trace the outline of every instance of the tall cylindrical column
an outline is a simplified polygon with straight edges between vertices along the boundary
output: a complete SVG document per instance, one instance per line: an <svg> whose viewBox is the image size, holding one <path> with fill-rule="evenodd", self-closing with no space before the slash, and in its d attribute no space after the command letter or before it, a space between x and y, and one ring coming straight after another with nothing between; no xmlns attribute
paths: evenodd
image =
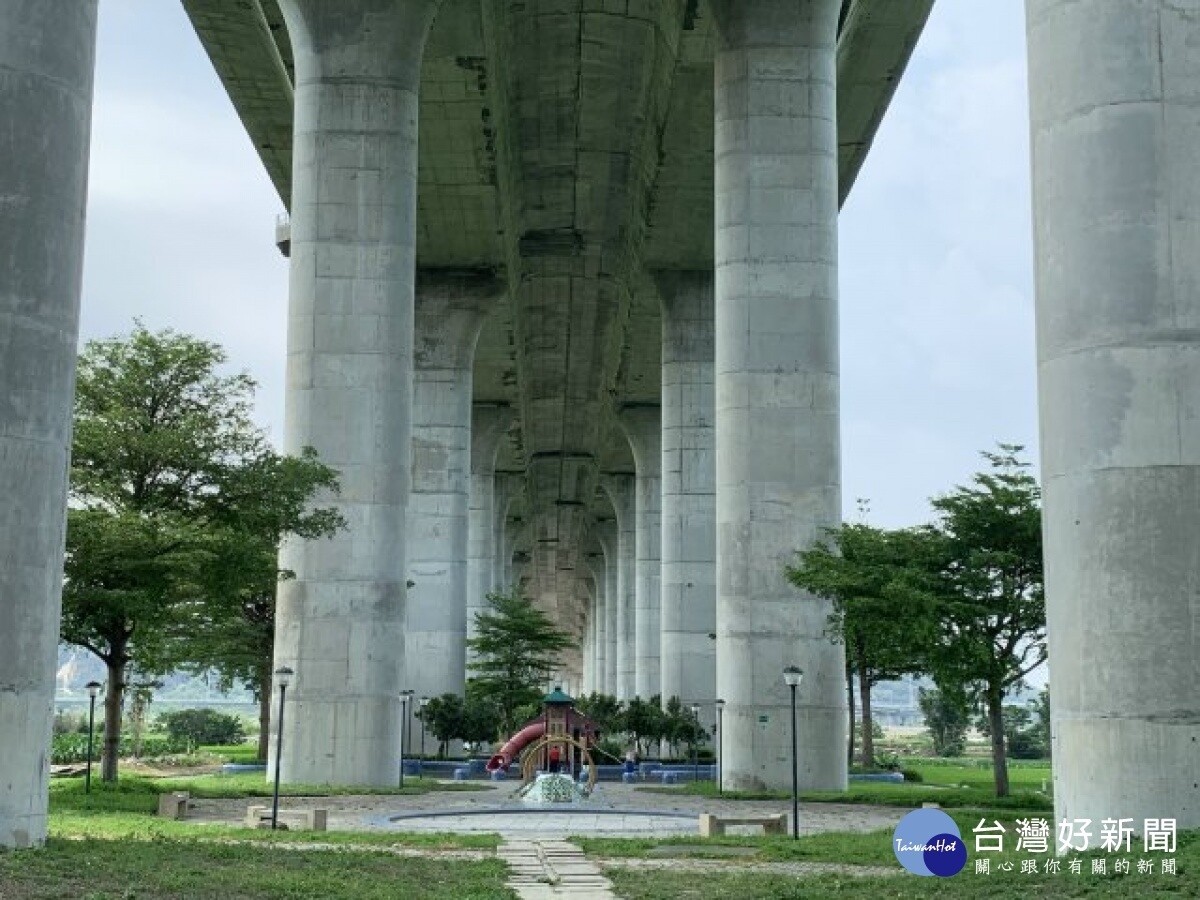
<svg viewBox="0 0 1200 900"><path fill-rule="evenodd" d="M284 447L291 453L310 445L341 474L341 493L321 500L337 507L349 526L330 540L285 542L280 563L297 576L280 584L276 631L276 665L295 669L283 744L282 777L287 782L388 785L395 781L399 754L402 624L405 596L405 519L410 473L418 90L423 45L439 0L281 0L296 64L290 294Z"/></svg>
<svg viewBox="0 0 1200 900"><path fill-rule="evenodd" d="M660 694L661 662L660 657L661 635L660 597L661 565L661 418L659 406L626 406L620 413L619 420L631 446L636 466L636 527L635 650L635 693L644 700Z"/></svg>
<svg viewBox="0 0 1200 900"><path fill-rule="evenodd" d="M501 441L513 419L512 411L507 405L491 404L476 404L472 411L471 438L471 486L470 495L466 624L468 641L476 635L475 616L487 609L486 596L496 589L495 562L499 550L496 546L495 463ZM468 661L473 657L468 647Z"/></svg>
<svg viewBox="0 0 1200 900"><path fill-rule="evenodd" d="M605 579L604 670L601 691L607 695L615 696L617 692L617 611L619 596L618 570L619 566L618 543L618 533L615 519L610 518L596 522L595 532L603 550Z"/></svg>
<svg viewBox="0 0 1200 900"><path fill-rule="evenodd" d="M63 568L64 526L83 250L97 9L96 0L48 0L38 3L8 3L0 7L0 235L0 724L0 849L39 846L45 841L49 760Z"/></svg>
<svg viewBox="0 0 1200 900"><path fill-rule="evenodd" d="M838 337L836 287L838 185L835 79L838 0L713 0L717 39L715 62L715 380L717 568L717 693L726 701L725 782L730 789L783 788L791 785L789 699L781 671L796 664L806 672L798 701L801 785L806 789L843 789L847 781L843 650L826 636L829 603L799 594L784 580L784 567L840 520Z"/></svg>
<svg viewBox="0 0 1200 900"><path fill-rule="evenodd" d="M416 696L437 697L447 693L462 695L465 685L468 609L482 609L484 597L468 598L468 559L471 470L472 381L474 352L484 317L502 293L502 284L489 274L420 271L416 287L412 448L412 490L407 516L408 589L404 633L404 687L413 690Z"/></svg>
<svg viewBox="0 0 1200 900"><path fill-rule="evenodd" d="M615 654L616 668L615 695L618 699L626 700L636 696L635 674L636 630L635 606L637 545L635 476L627 474L610 474L601 476L601 483L608 495L615 512L617 527L617 584L615 634Z"/></svg>
<svg viewBox="0 0 1200 900"><path fill-rule="evenodd" d="M1200 747L1200 562L1200 431L1196 400L1200 395L1200 183L1200 4L1147 0L1027 0L1036 273L1036 308L1047 603L1056 819L1131 817L1139 832L1145 819L1176 818L1179 829L1200 827L1200 792L1197 776Z"/></svg>
<svg viewBox="0 0 1200 900"><path fill-rule="evenodd" d="M601 693L606 693L607 649L607 576L603 552L588 553L587 560L588 569L594 581L593 603L589 619L590 627L592 666L592 690Z"/></svg>
<svg viewBox="0 0 1200 900"><path fill-rule="evenodd" d="M715 572L715 469L713 367L713 280L711 272L663 272L656 277L662 304L662 485L661 690L664 701L674 696L684 700L712 701L716 696L716 607Z"/></svg>

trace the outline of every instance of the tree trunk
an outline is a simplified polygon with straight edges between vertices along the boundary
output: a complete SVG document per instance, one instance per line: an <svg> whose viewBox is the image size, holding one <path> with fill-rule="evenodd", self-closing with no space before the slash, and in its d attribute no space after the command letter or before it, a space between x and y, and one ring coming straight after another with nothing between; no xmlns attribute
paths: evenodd
<svg viewBox="0 0 1200 900"><path fill-rule="evenodd" d="M257 689L259 694L259 733L257 745L257 761L264 764L267 762L269 751L270 727L272 691L272 676L271 667L267 665L259 668Z"/></svg>
<svg viewBox="0 0 1200 900"><path fill-rule="evenodd" d="M862 736L862 764L864 768L871 769L875 764L872 728L871 693L871 682L868 667L864 664L860 664L859 671L859 688L861 704Z"/></svg>
<svg viewBox="0 0 1200 900"><path fill-rule="evenodd" d="M125 687L124 679L127 662L124 644L111 644L112 650L106 662L107 668L107 685L104 706L104 729L102 749L101 780L105 782L116 782L118 774L118 761L122 714L122 704Z"/></svg>
<svg viewBox="0 0 1200 900"><path fill-rule="evenodd" d="M988 686L987 699L989 726L991 733L991 743L996 794L998 798L1009 796L1009 786L1002 704L1003 695L1000 686Z"/></svg>
<svg viewBox="0 0 1200 900"><path fill-rule="evenodd" d="M846 656L845 669L848 705L849 719L847 756L848 766L853 766L855 751L856 708L853 675L854 671L852 658L848 652Z"/></svg>

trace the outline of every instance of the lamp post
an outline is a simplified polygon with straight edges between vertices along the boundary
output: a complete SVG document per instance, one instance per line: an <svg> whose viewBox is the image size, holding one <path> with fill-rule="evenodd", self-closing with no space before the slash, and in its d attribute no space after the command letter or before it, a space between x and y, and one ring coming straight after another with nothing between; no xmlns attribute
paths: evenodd
<svg viewBox="0 0 1200 900"><path fill-rule="evenodd" d="M796 703L797 689L802 681L803 673L798 667L791 665L783 670L784 681L790 689L791 701L792 747L792 798L793 802L792 831L793 839L798 839L799 835L798 824L798 752Z"/></svg>
<svg viewBox="0 0 1200 900"><path fill-rule="evenodd" d="M399 779L399 788L402 790L404 786L404 757L408 718L408 703L414 692L410 689L401 691L399 698L401 706L400 758Z"/></svg>
<svg viewBox="0 0 1200 900"><path fill-rule="evenodd" d="M282 747L286 691L294 672L290 667L283 666L274 671L275 682L279 687L280 694L275 763L274 783L271 826L272 831L277 829L282 758Z"/></svg>
<svg viewBox="0 0 1200 900"><path fill-rule="evenodd" d="M693 766L693 785L698 784L698 747L699 739L695 727L692 732L693 736L692 746ZM697 727L699 724L699 718L700 708L699 704L693 703L690 708L692 714Z"/></svg>
<svg viewBox="0 0 1200 900"><path fill-rule="evenodd" d="M722 699L717 699L715 703L716 717L716 761L717 789L720 796L723 792L723 711L726 702Z"/></svg>
<svg viewBox="0 0 1200 900"><path fill-rule="evenodd" d="M86 684L89 700L88 739L85 781L85 794L90 793L91 774L94 734L94 715L96 698L101 687L100 682L91 681Z"/></svg>
<svg viewBox="0 0 1200 900"><path fill-rule="evenodd" d="M426 724L424 718L424 709L429 701L429 697L421 696L417 702L417 715L421 722L421 741L420 750L419 777L423 778L423 766L425 754L425 746Z"/></svg>

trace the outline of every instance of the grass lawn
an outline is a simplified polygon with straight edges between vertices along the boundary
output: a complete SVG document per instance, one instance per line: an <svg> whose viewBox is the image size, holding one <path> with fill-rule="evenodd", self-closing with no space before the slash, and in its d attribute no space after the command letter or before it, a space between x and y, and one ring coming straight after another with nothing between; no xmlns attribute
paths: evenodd
<svg viewBox="0 0 1200 900"><path fill-rule="evenodd" d="M92 840L70 841L55 839L42 851L0 854L0 899L5 900L262 900L298 900L312 898L344 898L348 900L506 900L517 896L503 885L508 871L500 860L475 861L402 858L380 852L293 852L249 846L183 841L121 842Z"/></svg>
<svg viewBox="0 0 1200 900"><path fill-rule="evenodd" d="M126 777L111 785L93 780L91 795L85 795L81 779L54 779L50 788L50 834L54 837L141 840L156 839L230 840L337 843L363 845L399 845L432 848L495 848L500 840L495 835L411 834L398 833L266 831L156 818L158 794L176 790L189 790L192 796L211 799L269 797L272 791L261 775L207 776L157 779ZM307 786L284 786L281 794L313 797L355 793L401 793L395 790ZM403 794L419 794L443 788L462 789L459 785L443 785L408 778Z"/></svg>
<svg viewBox="0 0 1200 900"><path fill-rule="evenodd" d="M856 803L915 808L926 802L935 802L947 809L958 808L990 809L1014 812L1051 812L1052 801L1049 795L1041 793L1042 784L1050 785L1050 767L1048 763L1024 763L1010 766L1010 796L1001 798L995 795L991 768L974 763L906 760L905 767L919 772L924 781L899 784L853 781L846 792L823 791L801 793L801 799L807 802L827 802ZM713 782L702 781L677 787L644 787L639 790L655 793L681 793L711 797L718 796ZM722 795L727 799L790 799L790 791L726 791Z"/></svg>

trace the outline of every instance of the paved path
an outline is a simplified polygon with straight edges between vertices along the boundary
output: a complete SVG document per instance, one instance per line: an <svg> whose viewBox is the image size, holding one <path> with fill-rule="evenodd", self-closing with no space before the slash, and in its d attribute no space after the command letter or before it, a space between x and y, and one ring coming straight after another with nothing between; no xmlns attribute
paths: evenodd
<svg viewBox="0 0 1200 900"><path fill-rule="evenodd" d="M497 856L509 866L512 874L506 885L515 891L522 900L540 900L544 898L571 897L580 900L619 900L612 890L612 886L596 866L589 862L579 848L565 841L553 840L514 840L503 843L497 850Z"/></svg>

